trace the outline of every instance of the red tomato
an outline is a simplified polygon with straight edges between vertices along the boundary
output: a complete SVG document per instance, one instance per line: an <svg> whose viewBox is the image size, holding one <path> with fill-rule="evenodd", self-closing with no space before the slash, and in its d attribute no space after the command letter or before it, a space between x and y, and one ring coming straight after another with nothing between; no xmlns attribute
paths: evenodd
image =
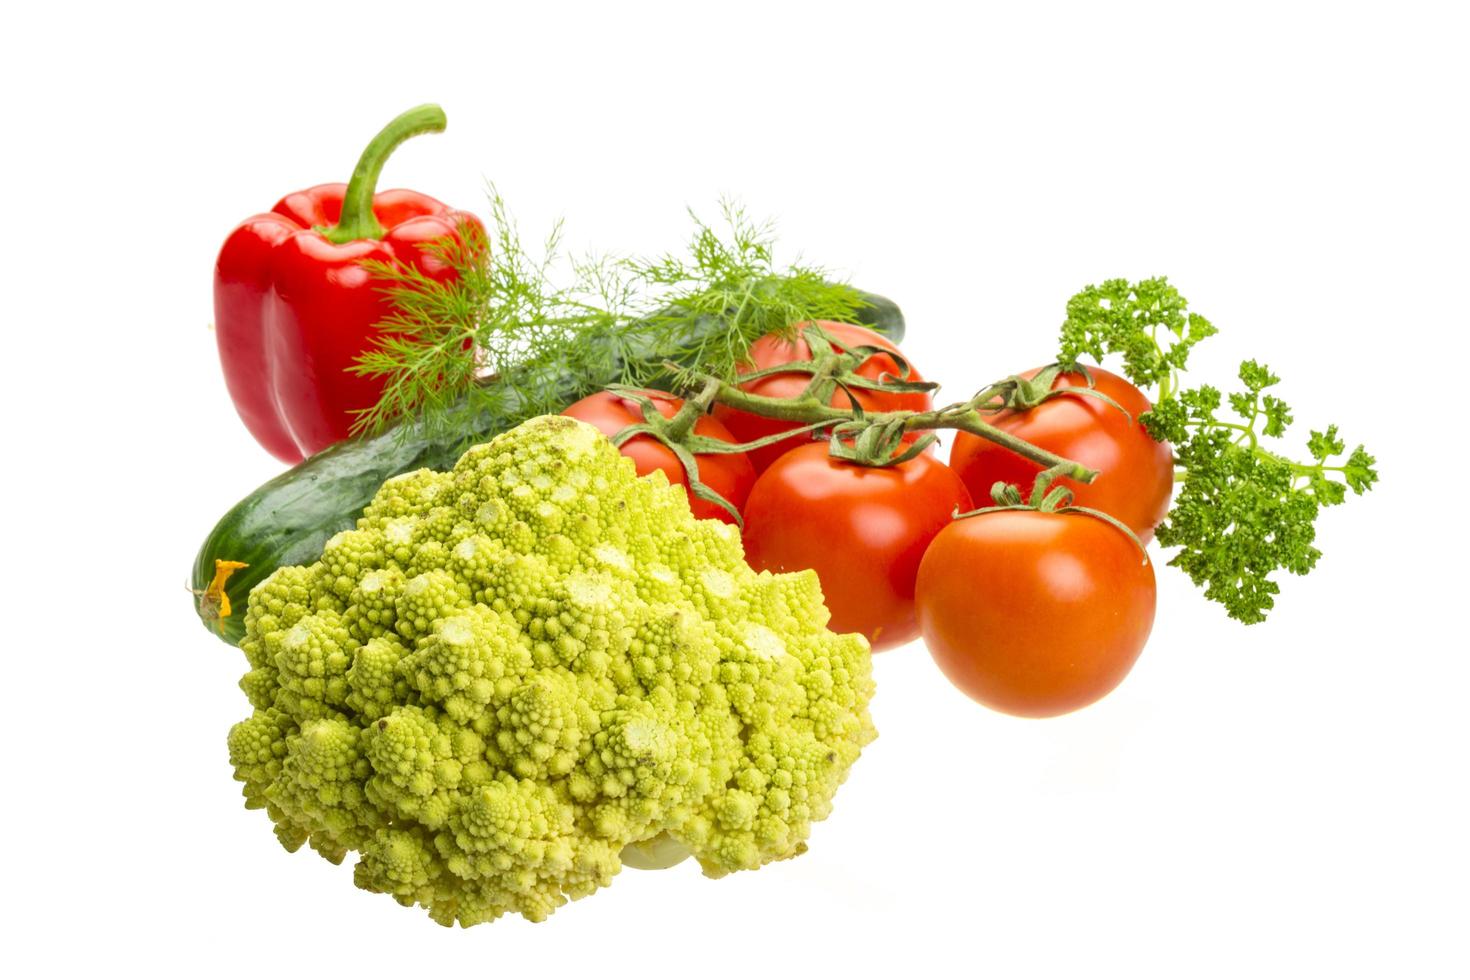
<svg viewBox="0 0 1470 980"><path fill-rule="evenodd" d="M991 424L1040 447L1099 471L1092 485L1064 479L1057 481L1073 491L1076 505L1100 510L1124 522L1146 544L1168 510L1173 486L1173 454L1171 445L1155 441L1137 419L1152 407L1142 392L1125 379L1096 367L1090 368L1096 390L1114 399L1133 419L1097 398L1080 394L1056 396L1027 411L1006 411L985 417ZM1028 500L1032 483L1042 467L991 441L960 431L955 438L949 462L966 484L980 507L990 504L990 487L997 481L1018 485L1023 498ZM1088 383L1083 375L1062 373L1052 387L1084 386Z"/></svg>
<svg viewBox="0 0 1470 980"><path fill-rule="evenodd" d="M746 453L696 454L700 480L738 509L742 509L755 481L755 472ZM642 408L632 399L605 391L588 396L566 408L561 414L587 422L609 437L629 426L643 422ZM641 477L659 469L666 475L670 483L687 487L687 478L683 467L673 451L650 436L639 434L619 447L622 454L634 460L637 472ZM698 519L717 519L733 524L737 522L724 508L690 494L690 510ZM706 415L694 423L695 434L727 442L736 441L722 423ZM682 405L682 399L665 393L645 391L664 418L672 418Z"/></svg>
<svg viewBox="0 0 1470 980"><path fill-rule="evenodd" d="M810 347L800 335L793 343L768 334L757 340L749 350L749 362L738 369L742 374L812 358ZM741 443L800 427L796 423L769 419L722 405L715 405L714 414ZM927 411L933 406L928 392L888 393L854 389L856 400L868 412L902 410ZM739 385L742 389L756 395L780 398L794 398L804 390L810 381L810 374L791 372L775 374ZM817 325L840 342L851 347L874 345L901 355L900 351L883 336L865 327L829 321L815 321ZM784 440L748 453L757 473L761 473L782 455L810 440L809 436ZM857 367L855 374L877 381L885 373L896 376L900 374L899 363L887 355L874 355ZM836 389L828 403L834 407L850 407L851 399L840 389ZM916 371L911 371L910 380L923 381Z"/></svg>
<svg viewBox="0 0 1470 980"><path fill-rule="evenodd" d="M918 636L914 607L914 581L926 547L957 511L969 510L972 501L962 482L947 466L926 454L891 467L867 467L830 458L825 443L811 443L785 454L758 478L745 507L744 541L747 561L754 569L781 572L814 569L820 579L834 632L863 632L875 651L897 646Z"/></svg>
<svg viewBox="0 0 1470 980"><path fill-rule="evenodd" d="M946 676L970 698L999 711L1026 717L1049 717L1087 706L1112 690L1128 673L1148 639L1155 612L1156 590L1152 567L1133 540L1106 521L1089 515L1018 510L993 512L952 521L932 542L919 569L916 587L917 616L927 648Z"/></svg>

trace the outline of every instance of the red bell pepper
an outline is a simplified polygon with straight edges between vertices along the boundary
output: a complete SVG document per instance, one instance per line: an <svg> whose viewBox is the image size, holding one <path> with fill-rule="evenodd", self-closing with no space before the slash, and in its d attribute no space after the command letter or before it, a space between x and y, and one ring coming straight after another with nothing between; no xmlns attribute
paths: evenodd
<svg viewBox="0 0 1470 980"><path fill-rule="evenodd" d="M384 162L396 147L411 136L445 129L445 115L438 106L426 105L405 112L386 126L365 149L348 184L323 184L283 197L270 212L247 219L227 238L217 260L214 292L216 334L228 390L245 425L263 447L290 464L348 437L357 413L375 405L385 382L350 372L355 361L383 335L376 325L393 309L379 282L362 265L367 260L406 264L444 282L456 273L422 246L460 232L462 224L479 220L427 196L402 189L373 193Z"/></svg>

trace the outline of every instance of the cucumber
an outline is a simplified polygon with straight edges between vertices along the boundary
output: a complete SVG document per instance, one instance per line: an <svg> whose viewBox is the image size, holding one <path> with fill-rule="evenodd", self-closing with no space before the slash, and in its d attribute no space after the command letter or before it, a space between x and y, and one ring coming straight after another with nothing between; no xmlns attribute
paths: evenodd
<svg viewBox="0 0 1470 980"><path fill-rule="evenodd" d="M192 584L198 614L206 626L229 644L238 644L244 634L244 617L251 589L281 566L309 564L319 558L329 537L352 527L383 483L391 477L421 468L447 470L454 465L467 442L461 433L451 437L428 435L417 422L402 422L376 435L351 439L325 449L261 486L230 509L207 536L193 565ZM905 323L898 305L885 297L864 293L867 304L855 318L897 342L904 337ZM508 395L500 411L482 413L473 426L470 442L483 441L525 420ZM562 386L561 396L567 404L588 393L564 379L547 378L547 384ZM693 332L718 329L717 321L699 321L690 327ZM664 359L660 351L646 350L633 355L658 363ZM232 570L218 563L242 563Z"/></svg>

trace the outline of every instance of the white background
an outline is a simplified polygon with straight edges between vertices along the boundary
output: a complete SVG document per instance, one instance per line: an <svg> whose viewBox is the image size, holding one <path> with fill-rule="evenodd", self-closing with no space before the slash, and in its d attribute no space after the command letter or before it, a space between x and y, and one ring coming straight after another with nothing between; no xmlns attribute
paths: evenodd
<svg viewBox="0 0 1470 980"><path fill-rule="evenodd" d="M1464 447L1465 284L1470 261L1465 30L1448 4L1201 6L675 4L661 7L473 6L248 4L177 7L26 5L7 14L3 85L5 455L3 776L6 974L73 975L86 968L163 976L380 975L737 976L944 972L1005 977L1466 976L1467 836ZM279 469L238 424L223 389L210 326L214 251L235 223L293 189L346 177L362 144L390 116L424 100L443 103L451 128L401 148L383 178L483 212L483 180L495 179L529 233L564 215L573 247L658 252L684 242L687 204L710 216L721 193L779 220L782 245L901 302L910 322L909 354L954 394L1049 359L1066 297L1099 278L1167 274L1222 331L1199 351L1191 377L1229 383L1242 356L1270 363L1304 430L1333 421L1379 456L1382 487L1322 518L1320 569L1288 582L1268 624L1242 628L1161 565L1159 615L1148 650L1122 689L1092 709L1056 721L1024 722L983 711L948 686L919 645L880 655L873 712L880 731L801 859L713 882L688 865L663 873L626 871L611 888L534 926L514 918L459 932L352 887L350 869L279 849L263 814L242 809L223 738L248 705L235 686L244 659L200 628L183 587L194 549L220 512Z"/></svg>

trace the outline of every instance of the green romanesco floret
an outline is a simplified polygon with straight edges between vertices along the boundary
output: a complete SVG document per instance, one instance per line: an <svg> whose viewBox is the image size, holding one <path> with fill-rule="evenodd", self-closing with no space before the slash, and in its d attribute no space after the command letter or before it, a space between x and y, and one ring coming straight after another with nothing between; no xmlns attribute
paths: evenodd
<svg viewBox="0 0 1470 980"><path fill-rule="evenodd" d="M248 807L265 809L289 851L307 844L334 863L356 851L356 884L426 908L437 923L472 925L515 911L534 921L610 882L624 864L659 868L691 853L712 878L804 853L812 823L829 815L834 793L874 731L866 708L872 691L869 651L862 636L832 634L815 573L773 575L746 567L738 533L727 524L693 519L684 492L657 474L644 479L594 428L567 418L541 416L467 452L450 473L420 470L385 483L357 526L334 537L314 565L281 568L252 592L242 649L250 667L240 682L255 712L231 730L228 751Z"/></svg>

